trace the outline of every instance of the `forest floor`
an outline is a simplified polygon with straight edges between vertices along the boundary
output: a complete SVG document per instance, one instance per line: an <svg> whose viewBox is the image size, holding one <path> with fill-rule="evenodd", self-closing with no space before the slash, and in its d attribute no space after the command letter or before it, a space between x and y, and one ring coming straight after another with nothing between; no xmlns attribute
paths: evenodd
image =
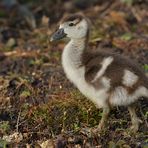
<svg viewBox="0 0 148 148"><path fill-rule="evenodd" d="M98 48L125 55L138 62L146 73L148 70L148 4L146 1L142 2L136 2L131 4L113 0L90 4L66 2L58 1L41 2L41 1L25 1L31 11L34 18L30 18L30 22L25 22L25 16L24 18L18 13L17 8L7 11L4 6L0 4L0 32L0 147L17 147L66 148L116 148L144 148L148 147L148 131L146 126L146 122L148 115L148 107L146 101L141 99L138 104L137 111L138 115L143 121L138 132L134 134L130 132L129 128L131 124L130 117L126 107L122 107L114 108L111 112L107 126L105 130L97 135L86 134L80 129L97 126L102 116L102 110L97 108L82 95L79 92L67 79L63 71L61 64L61 55L66 41L62 41L51 43L49 40L51 33L55 31L62 16L67 14L80 11L89 17L92 26L89 44L90 49ZM36 25L30 23L35 17Z"/></svg>

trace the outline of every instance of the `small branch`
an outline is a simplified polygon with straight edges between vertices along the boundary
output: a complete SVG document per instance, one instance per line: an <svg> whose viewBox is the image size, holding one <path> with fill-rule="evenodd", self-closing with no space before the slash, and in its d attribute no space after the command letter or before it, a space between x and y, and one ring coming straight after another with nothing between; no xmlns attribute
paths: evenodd
<svg viewBox="0 0 148 148"><path fill-rule="evenodd" d="M9 52L0 52L0 55L3 56L7 57L11 56L18 57L32 57L38 55L39 52L30 52L32 51L26 52L21 52L15 51L11 51Z"/></svg>
<svg viewBox="0 0 148 148"><path fill-rule="evenodd" d="M18 132L19 122L20 119L21 109L20 109L17 120L16 128L16 132Z"/></svg>

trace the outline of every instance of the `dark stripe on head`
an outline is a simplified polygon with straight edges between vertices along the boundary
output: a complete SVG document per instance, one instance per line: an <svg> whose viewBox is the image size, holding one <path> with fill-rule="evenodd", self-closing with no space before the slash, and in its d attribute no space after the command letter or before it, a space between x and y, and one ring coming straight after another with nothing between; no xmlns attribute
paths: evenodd
<svg viewBox="0 0 148 148"><path fill-rule="evenodd" d="M77 24L78 23L84 18L81 14L72 14L74 15L70 15L68 16L63 18L61 22L63 23L66 22L71 22L77 20Z"/></svg>

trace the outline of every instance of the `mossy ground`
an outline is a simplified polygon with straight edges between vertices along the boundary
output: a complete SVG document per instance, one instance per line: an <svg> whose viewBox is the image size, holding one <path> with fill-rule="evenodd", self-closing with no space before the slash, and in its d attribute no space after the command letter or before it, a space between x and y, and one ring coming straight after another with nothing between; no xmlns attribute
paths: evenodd
<svg viewBox="0 0 148 148"><path fill-rule="evenodd" d="M63 71L61 64L61 56L65 41L62 41L54 43L49 43L49 36L55 29L55 25L57 25L61 15L68 14L67 9L61 5L62 0L55 4L55 2L41 2L27 1L31 9L37 17L38 27L32 32L24 23L23 26L14 26L10 23L16 21L14 17L10 16L9 21L4 12L0 12L3 18L1 22L4 27L0 40L0 139L0 147L6 147L7 144L10 147L50 147L58 146L58 148L65 147L90 147L115 148L122 147L126 148L147 147L147 131L146 124L143 118L147 119L147 102L143 100L140 101L137 110L138 115L143 121L138 132L136 134L130 133L129 128L131 124L129 113L125 107L113 108L110 115L106 129L101 133L96 136L88 135L81 132L82 128L91 128L97 125L101 119L102 111L101 109L97 109L94 104L87 100L67 79ZM147 13L147 9L146 2L136 3L136 2L131 5L117 1L112 2L106 1L102 1L102 3L92 5L84 10L81 9L90 19L92 23L92 30L89 45L90 48L98 48L126 55L138 61L142 68L147 72L148 58L148 41L147 37L148 29L146 17ZM75 6L74 8L74 12L81 10ZM49 10L47 6L54 6ZM45 17L43 10L49 18ZM50 22L48 27L46 22ZM143 115L140 114L142 109ZM10 137L13 138L9 141ZM41 7L38 6L39 3Z"/></svg>

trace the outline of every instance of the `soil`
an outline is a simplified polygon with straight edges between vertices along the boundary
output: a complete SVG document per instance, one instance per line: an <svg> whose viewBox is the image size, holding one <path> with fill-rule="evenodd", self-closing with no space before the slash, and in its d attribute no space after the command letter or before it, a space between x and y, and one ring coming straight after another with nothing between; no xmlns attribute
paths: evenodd
<svg viewBox="0 0 148 148"><path fill-rule="evenodd" d="M69 82L64 73L61 64L61 57L62 51L68 39L57 42L51 43L49 39L51 35L57 28L61 18L69 13L82 12L90 19L91 25L91 32L89 44L89 49L95 49L106 50L125 55L139 63L146 73L148 73L148 5L147 1L129 0L113 0L109 1L95 0L84 2L84 0L78 0L70 1L62 0L48 1L20 0L17 4L10 7L6 4L0 2L0 75L0 147L18 147L65 148L144 148L148 147L147 119L148 115L148 107L146 99L141 98L137 104L137 114L143 122L138 132L134 134L129 129L131 123L129 114L126 107L121 107L113 108L110 115L108 123L104 131L94 135L83 130L97 126L101 118L102 110L97 108L90 102Z"/></svg>

